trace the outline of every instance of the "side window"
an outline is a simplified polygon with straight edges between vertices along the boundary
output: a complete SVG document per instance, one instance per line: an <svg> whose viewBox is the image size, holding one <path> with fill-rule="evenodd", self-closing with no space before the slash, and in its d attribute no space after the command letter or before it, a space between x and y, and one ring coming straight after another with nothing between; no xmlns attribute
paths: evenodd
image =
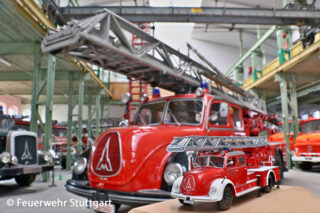
<svg viewBox="0 0 320 213"><path fill-rule="evenodd" d="M211 106L210 116L209 121L210 119L210 124L215 125L227 125L227 117L221 117L220 114L220 103L213 103Z"/></svg>
<svg viewBox="0 0 320 213"><path fill-rule="evenodd" d="M228 159L227 164L228 169L230 167L234 167L235 165L235 157L232 157Z"/></svg>
<svg viewBox="0 0 320 213"><path fill-rule="evenodd" d="M245 157L244 156L240 156L238 159L239 165L245 165Z"/></svg>
<svg viewBox="0 0 320 213"><path fill-rule="evenodd" d="M240 111L239 108L235 107L232 107L233 111L233 115L232 118L233 116L233 121L234 127L238 128L242 128L242 124L240 115Z"/></svg>

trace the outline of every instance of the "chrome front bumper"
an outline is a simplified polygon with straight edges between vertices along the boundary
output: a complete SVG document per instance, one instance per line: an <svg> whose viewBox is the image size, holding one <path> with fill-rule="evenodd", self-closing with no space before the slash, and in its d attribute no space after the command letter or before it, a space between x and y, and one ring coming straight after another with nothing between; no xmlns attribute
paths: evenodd
<svg viewBox="0 0 320 213"><path fill-rule="evenodd" d="M320 163L320 157L304 156L298 156L294 155L292 158L293 161L300 162L307 162L316 163Z"/></svg>
<svg viewBox="0 0 320 213"><path fill-rule="evenodd" d="M114 191L95 189L90 187L87 181L79 181L69 179L65 186L67 191L85 198L92 200L111 200L115 204L127 204L131 205L148 204L165 201L171 199L169 191L166 196L165 194L154 193L154 194L149 193L137 192L124 192Z"/></svg>
<svg viewBox="0 0 320 213"><path fill-rule="evenodd" d="M171 195L172 197L183 200L186 203L190 204L190 200L192 202L216 202L221 201L213 197L205 196L190 196L172 192Z"/></svg>

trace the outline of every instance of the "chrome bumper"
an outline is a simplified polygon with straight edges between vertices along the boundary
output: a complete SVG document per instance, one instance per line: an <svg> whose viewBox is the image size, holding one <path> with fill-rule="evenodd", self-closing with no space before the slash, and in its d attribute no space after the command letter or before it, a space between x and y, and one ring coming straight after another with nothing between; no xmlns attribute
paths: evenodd
<svg viewBox="0 0 320 213"><path fill-rule="evenodd" d="M298 156L294 155L292 158L293 161L300 162L307 162L316 163L320 163L320 157L315 157L309 156L311 157L303 156Z"/></svg>
<svg viewBox="0 0 320 213"><path fill-rule="evenodd" d="M127 192L123 192L113 191L94 189L89 186L88 181L84 181L68 180L65 186L67 191L80 196L92 200L110 200L116 204L127 204L131 205L148 204L165 201L172 198L168 192L166 197L163 193L159 196L156 192L153 196L149 193L145 193L133 192L134 193Z"/></svg>
<svg viewBox="0 0 320 213"><path fill-rule="evenodd" d="M185 195L178 193L173 193L172 191L171 195L172 197L177 198L183 200L184 200L185 203L190 203L190 201L197 202L216 202L221 201L217 199L212 197L206 196L191 196Z"/></svg>

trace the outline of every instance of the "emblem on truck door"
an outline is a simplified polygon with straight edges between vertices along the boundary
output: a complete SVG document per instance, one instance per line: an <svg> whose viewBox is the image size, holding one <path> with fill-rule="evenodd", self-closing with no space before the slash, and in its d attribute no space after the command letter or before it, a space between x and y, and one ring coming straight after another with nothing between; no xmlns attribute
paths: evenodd
<svg viewBox="0 0 320 213"><path fill-rule="evenodd" d="M109 146L111 137L109 137L102 154L98 164L96 170L101 171L99 170L104 170L109 172L113 172L112 167L109 156Z"/></svg>
<svg viewBox="0 0 320 213"><path fill-rule="evenodd" d="M95 175L105 178L107 177L111 177L116 175L120 172L121 168L122 158L121 147L121 143L119 134L116 132L110 132L103 135L98 140L96 144L93 148L91 165L91 169Z"/></svg>
<svg viewBox="0 0 320 213"><path fill-rule="evenodd" d="M32 157L29 151L29 149L27 141L25 141L25 148L24 152L21 157L22 160L26 160L27 159L32 160Z"/></svg>

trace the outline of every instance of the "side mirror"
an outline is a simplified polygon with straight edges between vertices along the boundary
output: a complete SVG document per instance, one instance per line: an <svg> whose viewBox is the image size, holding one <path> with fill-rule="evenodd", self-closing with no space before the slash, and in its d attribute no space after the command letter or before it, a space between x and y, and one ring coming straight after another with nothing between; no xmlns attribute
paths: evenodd
<svg viewBox="0 0 320 213"><path fill-rule="evenodd" d="M229 161L227 164L227 166L234 165L234 161Z"/></svg>
<svg viewBox="0 0 320 213"><path fill-rule="evenodd" d="M129 126L129 120L125 119L126 120L122 120L119 124L119 126Z"/></svg>
<svg viewBox="0 0 320 213"><path fill-rule="evenodd" d="M229 111L229 107L227 103L223 102L220 104L219 113L221 118L222 117L224 118L228 116Z"/></svg>

